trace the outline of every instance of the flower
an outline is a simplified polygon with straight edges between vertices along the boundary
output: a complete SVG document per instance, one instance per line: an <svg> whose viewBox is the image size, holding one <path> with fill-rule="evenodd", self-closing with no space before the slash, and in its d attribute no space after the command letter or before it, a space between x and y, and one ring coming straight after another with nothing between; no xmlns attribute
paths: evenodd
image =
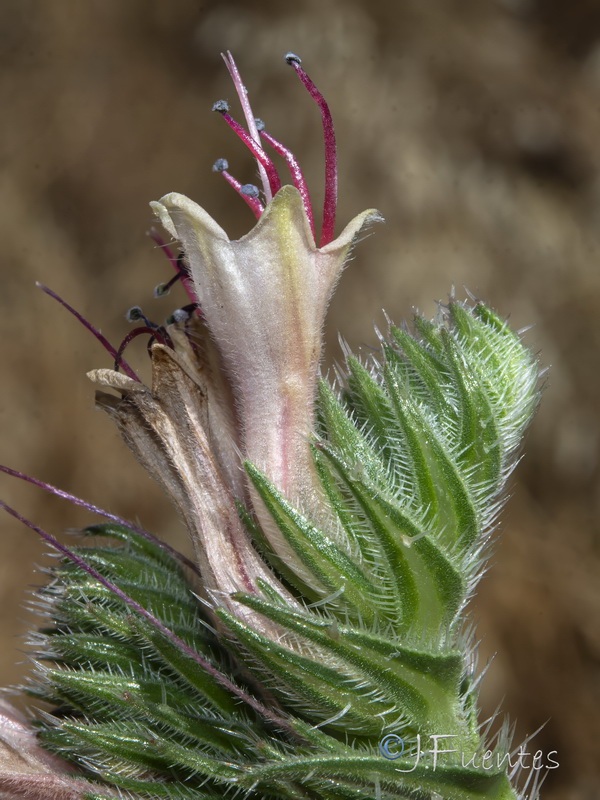
<svg viewBox="0 0 600 800"><path fill-rule="evenodd" d="M231 386L240 423L240 445L244 457L253 462L294 505L313 515L320 513L314 497L318 492L309 446L313 422L314 397L321 352L322 327L328 302L353 240L375 213L367 210L350 222L339 238L322 248L316 248L299 192L292 186L283 186L268 205L255 227L241 239L233 242L202 208L180 194L170 194L152 205L165 228L182 244L205 319L221 356L225 373ZM268 531L270 521L258 503L253 503L263 528ZM282 544L271 541L279 555Z"/></svg>
<svg viewBox="0 0 600 800"><path fill-rule="evenodd" d="M184 249L180 257L164 246L176 276L155 290L161 296L179 279L193 302L175 312L165 326L154 325L137 306L127 316L142 321L115 350L95 328L57 296L112 353L116 368L91 372L94 382L119 394L98 393L98 404L112 415L133 452L176 503L192 535L197 565L141 529L48 484L4 467L0 470L29 481L111 520L85 530L123 543L74 551L0 500L0 506L64 556L35 602L49 621L34 639L38 676L31 693L51 706L38 721L40 743L82 768L81 781L58 760L41 752L31 730L12 708L0 703L0 797L62 800L127 794L132 797L222 796L345 797L410 795L517 798L504 762L510 749L506 725L497 733L497 770L457 761L460 753L482 753L489 745L477 722L477 686L471 637L464 634L464 610L481 572L490 531L521 435L537 401L537 365L503 320L479 303L470 309L453 300L435 324L416 318L417 337L395 327L368 367L348 354L346 388L339 395L320 382L318 439L312 442L323 320L332 290L354 240L377 212L363 212L334 239L336 185L335 144L329 108L292 53L286 58L321 108L326 146L326 192L319 245L307 187L294 156L254 120L235 63L227 58L249 127L243 130L221 100L215 107L258 159L264 188L239 184L222 158L214 165L259 218L251 232L234 242L205 211L181 194L168 194L152 206L168 232ZM381 744L392 730L409 737L452 738L454 745L434 767L380 758ZM151 336L152 383L145 387L122 356L129 341L143 333ZM284 187L258 136L287 160L293 185ZM178 563L198 572L211 619L207 619ZM100 779L97 789L82 778ZM530 795L537 797L537 774Z"/></svg>
<svg viewBox="0 0 600 800"><path fill-rule="evenodd" d="M165 343L152 346L153 377L151 390L118 372L98 369L89 375L96 383L121 391L122 399L101 393L99 405L111 413L138 459L164 487L178 507L190 530L206 594L222 593L223 603L248 616L253 613L226 599L234 591L257 592L259 578L287 594L257 554L236 510L236 499L250 505L274 553L303 578L310 580L242 470L243 461L249 461L272 482L279 492L315 524L324 524L331 513L323 500L310 449L324 316L333 290L354 241L368 223L380 218L373 209L356 216L335 240L327 229L335 217L335 208L326 208L321 246L316 246L311 202L301 174L291 154L259 126L264 137L286 155L295 185L281 185L274 167L254 137L230 117L227 103L214 104L253 152L266 174L263 206L256 191L240 185L227 173L224 159L217 165L259 218L252 231L234 242L203 208L181 194L171 193L151 205L164 228L182 246L186 268L183 276L199 308L180 317L165 330ZM227 62L245 107L246 117L254 122L235 65L229 56ZM305 83L309 80L295 56L287 55ZM325 124L326 141L334 135L332 127ZM330 186L325 202L336 203Z"/></svg>

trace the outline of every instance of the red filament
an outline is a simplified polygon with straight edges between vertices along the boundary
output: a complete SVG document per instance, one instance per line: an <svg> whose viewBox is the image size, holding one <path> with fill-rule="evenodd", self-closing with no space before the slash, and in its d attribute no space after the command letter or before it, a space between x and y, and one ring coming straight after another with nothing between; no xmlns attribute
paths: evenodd
<svg viewBox="0 0 600 800"><path fill-rule="evenodd" d="M316 102L320 109L323 127L325 146L325 191L322 228L320 246L324 246L333 240L334 236L337 202L337 186L338 182L337 169L337 149L334 128L330 110L323 96L301 66L301 60L294 53L287 53L286 58L287 63L293 67L301 81L311 96Z"/></svg>
<svg viewBox="0 0 600 800"><path fill-rule="evenodd" d="M173 349L173 344L171 339L163 327L156 326L144 325L130 331L121 343L115 355L115 362L114 369L118 372L119 364L123 364L122 355L125 350L132 341L139 336L145 334L151 336L148 345L149 352L155 340L161 344L165 344Z"/></svg>
<svg viewBox="0 0 600 800"><path fill-rule="evenodd" d="M309 191L303 174L297 160L291 151L267 132L263 127L259 127L259 132L263 139L280 155L285 159L292 177L293 184L298 190L301 196L314 238L316 239L314 219Z"/></svg>
<svg viewBox="0 0 600 800"><path fill-rule="evenodd" d="M260 164L264 167L267 177L270 189L274 196L281 187L281 181L273 163L262 148L234 118L228 112L226 104L221 101L219 101L213 105L213 109L219 112L230 127L248 148Z"/></svg>
<svg viewBox="0 0 600 800"><path fill-rule="evenodd" d="M258 220L264 211L264 207L257 196L250 195L243 192L243 184L228 172L226 159L218 159L213 166L213 171L220 173L224 178L234 189L250 208Z"/></svg>
<svg viewBox="0 0 600 800"><path fill-rule="evenodd" d="M314 216L307 184L297 161L291 151L266 131L260 122L254 118L245 87L230 51L222 55L232 79L242 106L248 129L247 131L230 115L228 102L222 100L215 103L212 109L220 113L227 123L253 154L256 159L263 184L265 200L268 204L281 186L281 180L273 163L260 145L260 137L285 159L291 174L293 184L298 189L316 243ZM331 112L325 99L314 83L301 66L301 59L293 53L288 53L284 59L293 67L302 83L319 107L323 128L325 151L325 185L322 226L319 247L329 244L334 239L337 208L338 181L337 164L337 146ZM242 185L228 173L226 166L215 170L222 172L224 177L243 198L259 218L265 207L244 193Z"/></svg>

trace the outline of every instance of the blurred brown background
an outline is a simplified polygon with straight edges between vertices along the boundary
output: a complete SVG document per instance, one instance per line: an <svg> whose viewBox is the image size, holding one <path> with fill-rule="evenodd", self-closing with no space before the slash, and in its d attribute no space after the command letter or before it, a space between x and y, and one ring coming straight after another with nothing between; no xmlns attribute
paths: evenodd
<svg viewBox="0 0 600 800"><path fill-rule="evenodd" d="M0 126L1 267L0 318L3 361L0 402L2 461L135 519L181 545L184 536L167 503L124 449L109 421L95 411L86 369L111 365L98 344L33 284L36 279L51 285L117 343L129 329L123 315L135 303L160 322L181 299L152 300L152 288L170 275L168 265L144 234L152 220L147 203L174 189L202 203L233 236L246 232L253 217L210 167L222 155L242 181L254 181L253 163L209 106L220 97L235 99L219 51L233 49L259 115L300 157L317 198L322 187L322 152L318 114L281 55L294 49L330 101L338 132L341 167L340 225L365 207L377 206L388 220L358 250L343 279L329 318L329 359L338 358L337 329L355 346L374 344L373 320L383 327L382 306L396 321L410 316L413 305L430 315L454 284L460 296L464 286L511 318L515 328L534 324L526 339L551 371L540 411L526 442L526 456L512 482L513 497L503 517L503 534L474 608L485 658L498 651L485 684L484 703L489 712L501 698L523 737L549 719L535 746L557 752L561 767L548 776L544 798L596 798L600 647L598 521L600 234L600 5L594 0L369 0L299 0L294 4L174 0L4 0L0 5ZM25 671L19 638L28 623L22 604L44 551L34 534L3 518L0 541L0 685L16 681ZM89 516L5 476L1 495L54 533L89 522ZM144 345L138 339L129 356L138 365L145 361Z"/></svg>

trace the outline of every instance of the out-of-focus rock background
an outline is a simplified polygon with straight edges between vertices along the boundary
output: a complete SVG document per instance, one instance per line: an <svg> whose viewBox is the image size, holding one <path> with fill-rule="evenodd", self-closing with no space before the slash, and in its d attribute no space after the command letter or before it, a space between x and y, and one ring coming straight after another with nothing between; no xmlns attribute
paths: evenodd
<svg viewBox="0 0 600 800"><path fill-rule="evenodd" d="M110 362L94 340L33 284L36 279L50 284L117 343L129 331L123 312L136 303L160 321L178 301L176 295L153 301L151 288L169 276L169 266L144 235L151 221L147 202L175 189L199 201L235 236L247 231L253 218L210 166L224 155L241 181L254 181L253 163L210 106L215 99L235 96L218 52L233 49L259 115L300 157L317 198L321 193L322 161L319 116L281 55L294 49L330 101L338 131L341 168L340 224L367 205L379 208L388 221L356 251L331 309L329 359L339 356L335 331L341 330L353 346L374 344L373 320L383 327L382 305L396 321L409 316L414 305L430 315L454 284L460 296L465 286L511 319L516 328L534 324L526 339L551 369L541 409L528 438L491 570L475 604L484 658L498 651L485 685L487 711L502 697L522 737L550 719L537 741L544 751L557 750L561 768L549 774L545 798L596 798L600 647L598 518L600 238L600 6L592 0L370 0L300 0L294 4L177 0L4 0L0 7L0 199L2 369L0 411L2 461L108 507L181 544L184 536L166 501L125 450L108 420L93 410L93 392L84 372ZM34 563L45 559L35 536L5 517L0 540L0 685L15 681L25 672L19 642L28 618L22 608ZM2 496L53 532L85 524L90 517L10 478L2 479ZM145 362L144 346L139 339L129 353L136 365Z"/></svg>

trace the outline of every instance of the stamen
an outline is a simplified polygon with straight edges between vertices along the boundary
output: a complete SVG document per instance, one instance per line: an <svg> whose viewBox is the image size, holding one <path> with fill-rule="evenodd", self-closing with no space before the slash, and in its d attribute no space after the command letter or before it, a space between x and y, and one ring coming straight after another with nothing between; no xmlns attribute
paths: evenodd
<svg viewBox="0 0 600 800"><path fill-rule="evenodd" d="M292 179L294 185L300 193L313 235L316 241L314 218L309 191L304 176L296 159L292 152L267 132L262 120L257 119L256 122L260 136L280 155L286 160Z"/></svg>
<svg viewBox="0 0 600 800"><path fill-rule="evenodd" d="M148 326L141 326L134 329L126 335L119 346L114 366L115 371L118 371L119 367L119 360L126 349L132 341L140 335L147 334L151 336L151 340L154 339L156 331Z"/></svg>
<svg viewBox="0 0 600 800"><path fill-rule="evenodd" d="M65 491L6 466L0 464L0 472L7 474L41 488L50 493L73 504L112 521L119 525L129 529L161 548L194 572L200 576L200 570L195 563L179 552L147 531L118 516Z"/></svg>
<svg viewBox="0 0 600 800"><path fill-rule="evenodd" d="M156 228L152 227L148 232L148 236L153 240L158 247L162 249L177 273L177 278L181 281L188 296L193 303L197 300L191 280L187 271L182 264L183 253L176 257L171 248L166 243Z"/></svg>
<svg viewBox="0 0 600 800"><path fill-rule="evenodd" d="M264 211L264 207L258 198L259 193L257 187L252 187L257 191L253 194L246 191L250 184L243 185L228 172L228 163L226 159L220 158L214 164L212 168L213 172L217 172L223 175L224 178L242 198L252 210L258 220Z"/></svg>
<svg viewBox="0 0 600 800"><path fill-rule="evenodd" d="M229 126L233 130L252 153L259 163L263 166L266 173L271 193L274 196L281 187L281 181L274 164L262 148L234 118L229 113L229 107L227 101L220 100L213 103L212 110L220 113Z"/></svg>
<svg viewBox="0 0 600 800"><path fill-rule="evenodd" d="M292 733L296 733L289 722L266 707L258 700L241 689L207 660L199 654L168 628L156 617L99 572L82 558L57 540L54 536L39 527L2 501L0 501L0 507L23 524L35 532L47 543L100 583L123 602L147 620L155 629L159 631L181 651L193 660L222 686L252 708L261 716L273 724L283 728Z"/></svg>
<svg viewBox="0 0 600 800"><path fill-rule="evenodd" d="M160 327L155 323L151 322L145 315L141 307L139 306L132 306L127 312L125 316L128 322L133 322L137 321L142 320L148 328L154 329L158 329Z"/></svg>
<svg viewBox="0 0 600 800"><path fill-rule="evenodd" d="M202 313L199 304L195 303L177 309L167 318L166 323L168 325L185 323L189 321L195 311L199 312L199 313L202 318Z"/></svg>
<svg viewBox="0 0 600 800"><path fill-rule="evenodd" d="M179 272L170 279L170 280L164 283L158 284L154 289L153 293L155 298L160 298L165 296L169 294L171 289L174 284L181 280L185 273L183 272Z"/></svg>
<svg viewBox="0 0 600 800"><path fill-rule="evenodd" d="M118 371L119 360L124 351L134 339L141 335L150 335L147 347L148 352L151 356L151 348L155 341L174 349L173 342L164 327L151 322L144 316L139 307L134 307L128 311L127 315L128 321L133 321L137 319L142 319L146 324L131 331L122 341L117 352L117 356L114 367L115 371Z"/></svg>
<svg viewBox="0 0 600 800"><path fill-rule="evenodd" d="M290 52L285 55L286 62L293 67L301 81L311 96L318 104L321 114L324 134L325 148L325 191L322 228L320 246L322 247L332 241L334 237L337 201L337 159L335 134L330 110L323 96L301 66L301 59L295 54Z"/></svg>
<svg viewBox="0 0 600 800"><path fill-rule="evenodd" d="M138 376L125 360L122 359L119 354L102 333L97 329L77 311L64 300L55 292L39 282L36 282L36 286L58 302L76 318L86 329L90 331L106 350L118 363L122 367L124 372L131 378L137 382L141 382Z"/></svg>
<svg viewBox="0 0 600 800"><path fill-rule="evenodd" d="M260 139L258 133L253 112L248 98L248 94L245 87L242 82L240 74L230 51L225 54L221 54L227 68L234 84L244 115L250 136L255 142L259 143ZM267 203L272 200L272 196L271 189L266 170L260 162L257 162L259 173L263 187L263 192Z"/></svg>

